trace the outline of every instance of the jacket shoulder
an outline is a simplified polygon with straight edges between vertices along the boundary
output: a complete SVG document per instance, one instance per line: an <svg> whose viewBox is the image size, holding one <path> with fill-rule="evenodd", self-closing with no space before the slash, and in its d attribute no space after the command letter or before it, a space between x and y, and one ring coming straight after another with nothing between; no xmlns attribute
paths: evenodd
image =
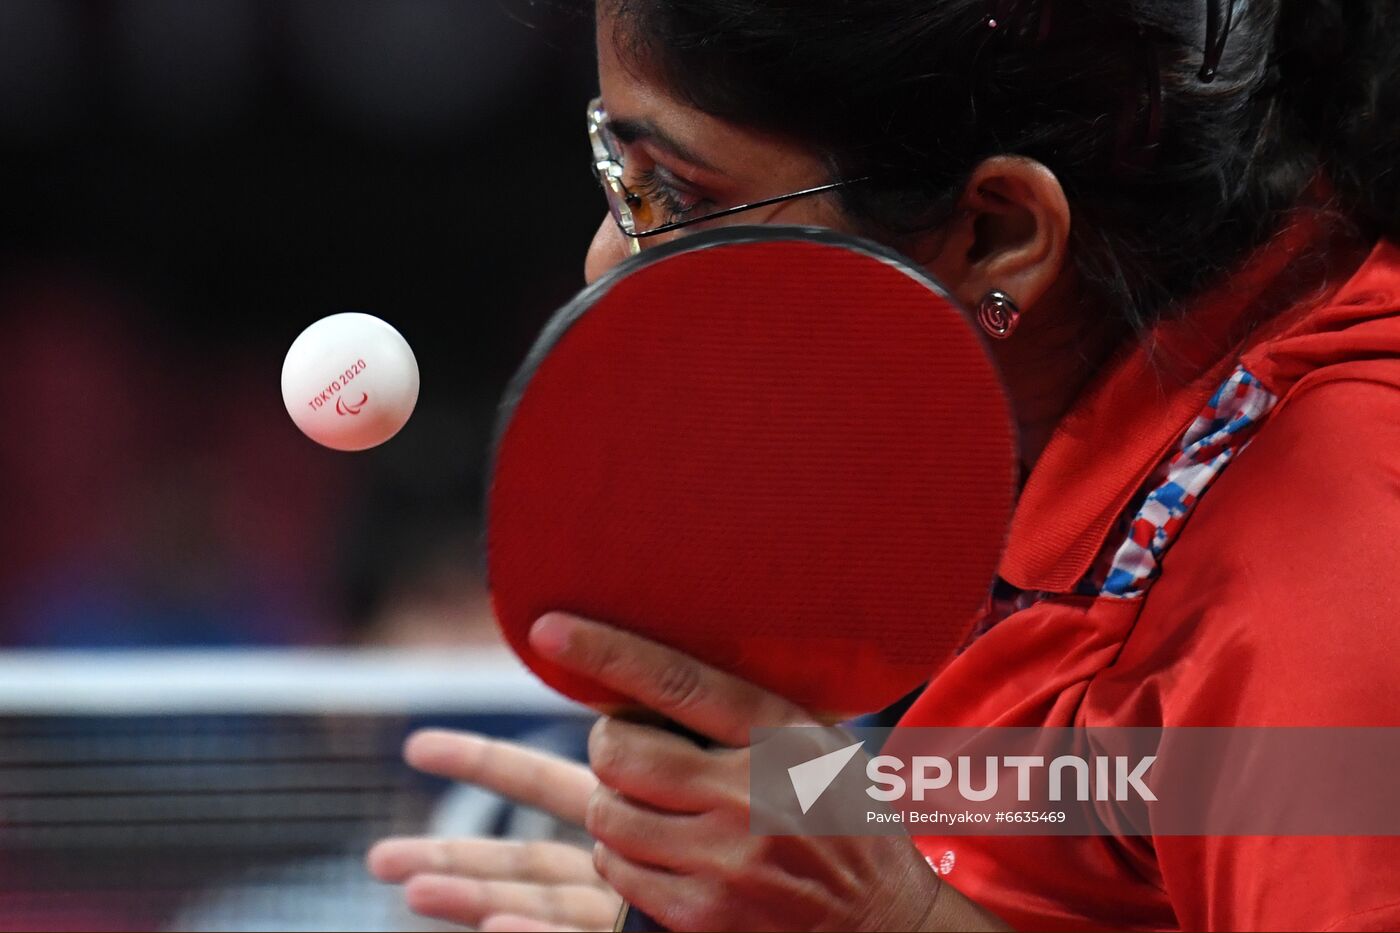
<svg viewBox="0 0 1400 933"><path fill-rule="evenodd" d="M1364 379L1337 379L1303 388L1282 401L1254 438L1207 492L1164 561L1120 660L1119 671L1158 678L1160 711L1169 724L1224 725L1400 725L1400 384Z"/></svg>

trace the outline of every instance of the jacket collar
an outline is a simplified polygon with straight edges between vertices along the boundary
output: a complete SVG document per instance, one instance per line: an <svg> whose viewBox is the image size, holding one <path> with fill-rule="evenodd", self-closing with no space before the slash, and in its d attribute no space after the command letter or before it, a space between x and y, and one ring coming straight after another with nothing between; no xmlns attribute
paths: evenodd
<svg viewBox="0 0 1400 933"><path fill-rule="evenodd" d="M1068 594L1089 570L1121 513L1234 367L1245 349L1268 339L1273 328L1260 324L1277 320L1285 309L1319 305L1335 292L1336 282L1285 274L1300 256L1329 248L1323 223L1314 212L1301 211L1269 242L1255 251L1238 271L1191 302L1189 306L1119 352L1077 400L1057 428L1029 476L1018 500L999 576L1019 589Z"/></svg>

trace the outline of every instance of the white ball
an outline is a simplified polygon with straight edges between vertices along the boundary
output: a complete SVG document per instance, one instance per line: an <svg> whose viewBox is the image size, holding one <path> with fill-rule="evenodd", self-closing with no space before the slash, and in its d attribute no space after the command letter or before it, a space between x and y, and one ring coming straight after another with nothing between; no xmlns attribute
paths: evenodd
<svg viewBox="0 0 1400 933"><path fill-rule="evenodd" d="M281 379L283 401L294 423L312 440L335 450L360 451L386 442L403 428L415 408L421 382L416 359L406 340L389 324L369 314L340 312L311 324L293 343L285 359Z"/></svg>

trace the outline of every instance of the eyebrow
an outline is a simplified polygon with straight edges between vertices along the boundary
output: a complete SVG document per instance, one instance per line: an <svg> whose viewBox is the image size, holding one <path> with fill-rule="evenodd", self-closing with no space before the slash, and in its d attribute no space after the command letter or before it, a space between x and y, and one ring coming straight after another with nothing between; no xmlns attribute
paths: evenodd
<svg viewBox="0 0 1400 933"><path fill-rule="evenodd" d="M620 141L629 145L641 141L648 141L666 150L697 167L710 172L722 174L719 170L651 121L642 119L616 119L609 117L607 123L608 130Z"/></svg>

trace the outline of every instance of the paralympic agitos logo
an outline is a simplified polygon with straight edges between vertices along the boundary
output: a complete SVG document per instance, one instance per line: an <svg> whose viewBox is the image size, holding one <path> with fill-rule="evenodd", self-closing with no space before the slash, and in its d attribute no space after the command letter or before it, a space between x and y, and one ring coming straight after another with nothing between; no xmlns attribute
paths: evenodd
<svg viewBox="0 0 1400 933"><path fill-rule="evenodd" d="M362 393L362 397L359 401L352 403L347 403L343 396L338 398L335 408L338 415L343 416L358 416L368 401L367 393Z"/></svg>

